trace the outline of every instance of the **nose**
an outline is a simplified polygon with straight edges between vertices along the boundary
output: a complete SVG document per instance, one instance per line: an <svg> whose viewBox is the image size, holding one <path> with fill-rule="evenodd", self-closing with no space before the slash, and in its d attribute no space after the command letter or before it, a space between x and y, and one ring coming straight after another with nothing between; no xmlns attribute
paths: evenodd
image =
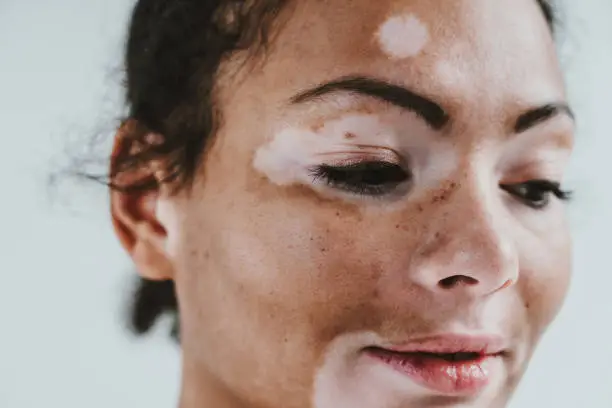
<svg viewBox="0 0 612 408"><path fill-rule="evenodd" d="M428 218L433 221L429 223L420 246L413 254L410 268L411 280L430 291L442 294L466 297L478 297L485 296L516 283L519 276L518 254L513 236L513 224L509 214L505 211L502 203L496 203L494 198L488 200L481 196L464 194L461 198L457 194L454 199Z"/></svg>

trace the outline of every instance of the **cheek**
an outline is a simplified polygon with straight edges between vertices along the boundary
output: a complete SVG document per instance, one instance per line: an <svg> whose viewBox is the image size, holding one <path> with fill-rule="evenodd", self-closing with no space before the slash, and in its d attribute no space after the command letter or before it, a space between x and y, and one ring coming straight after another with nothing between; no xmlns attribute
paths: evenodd
<svg viewBox="0 0 612 408"><path fill-rule="evenodd" d="M363 254L367 252L359 237L365 227L361 210L355 205L327 199L304 185L279 185L270 181L268 175L255 172L252 168L212 161L208 161L206 185L198 197L192 197L189 221L184 225L188 232L182 240L184 265L183 284L186 301L193 303L194 317L202 327L220 326L219 330L252 333L253 341L276 343L284 338L301 338L301 342L318 343L349 326L358 324L367 325L359 316L371 315L363 299L372 299L377 267L365 264ZM235 161L250 162L246 154ZM223 309L223 320L218 314ZM193 328L202 331L209 329Z"/></svg>
<svg viewBox="0 0 612 408"><path fill-rule="evenodd" d="M359 314L355 309L363 310L358 299L371 299L376 277L375 268L365 263L363 257L364 249L359 237L360 224L354 216L335 210L329 212L300 200L276 200L269 198L256 208L246 209L242 214L219 226L223 231L216 244L214 253L221 254L221 261L226 274L223 279L230 280L232 285L241 287L262 307L279 310L282 315L276 317L294 328L299 324L317 326L312 328L304 327L304 331L334 331L338 324L343 324L351 313Z"/></svg>
<svg viewBox="0 0 612 408"><path fill-rule="evenodd" d="M311 342L324 343L339 333L378 326L380 306L380 277L387 268L385 262L410 254L409 245L405 239L397 239L398 233L405 238L406 232L396 228L399 222L392 222L390 214L371 214L355 205L336 200L326 199L304 186L279 187L269 182L267 178L250 173L246 188L238 188L223 195L245 204L232 210L231 217L214 217L215 239L213 243L215 277L233 292L229 298L241 304L240 308L275 317L269 322L276 330L289 329ZM224 199L217 198L219 210L210 213L223 214ZM402 242L400 257L389 249L397 247L397 242Z"/></svg>
<svg viewBox="0 0 612 408"><path fill-rule="evenodd" d="M540 236L539 240L526 238L521 241L520 251L521 257L521 273L518 284L526 312L535 336L539 336L557 315L562 305L567 293L571 277L571 241L569 237L569 233L565 227L549 231L545 238Z"/></svg>
<svg viewBox="0 0 612 408"><path fill-rule="evenodd" d="M349 208L342 212L342 204L318 201L300 188L274 189L275 193L265 196L269 188L261 186L257 189L239 188L208 201L205 208L193 210L194 217L207 218L201 222L189 222L189 233L182 239L184 266L179 287L183 310L181 318L186 321L184 340L191 356L196 355L229 383L254 388L253 377L270 389L258 390L259 395L279 395L278 389L294 389L297 383L310 388L312 376L326 347L339 334L378 327L375 307L377 274L381 270L368 255L375 248L362 237L369 220L360 218L357 211ZM230 199L236 203L230 214L225 210ZM212 356L205 352L211 349L216 351ZM198 214L216 214L214 218ZM250 373L246 379L242 373Z"/></svg>

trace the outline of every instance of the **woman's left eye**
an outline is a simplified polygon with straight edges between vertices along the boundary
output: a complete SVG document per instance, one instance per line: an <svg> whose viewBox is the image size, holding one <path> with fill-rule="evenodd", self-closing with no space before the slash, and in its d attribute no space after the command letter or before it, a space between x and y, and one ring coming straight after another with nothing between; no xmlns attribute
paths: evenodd
<svg viewBox="0 0 612 408"><path fill-rule="evenodd" d="M501 185L500 187L507 192L515 197L528 206L535 209L545 209L550 203L550 201L553 196L561 200L568 201L571 197L571 193L567 191L562 190L559 183L546 180L532 180L525 183Z"/></svg>
<svg viewBox="0 0 612 408"><path fill-rule="evenodd" d="M398 165L393 163L382 161L368 161L339 166L321 165L310 169L310 173L314 180L321 180L331 187L358 195L381 196L392 192L401 184L410 180L411 174Z"/></svg>

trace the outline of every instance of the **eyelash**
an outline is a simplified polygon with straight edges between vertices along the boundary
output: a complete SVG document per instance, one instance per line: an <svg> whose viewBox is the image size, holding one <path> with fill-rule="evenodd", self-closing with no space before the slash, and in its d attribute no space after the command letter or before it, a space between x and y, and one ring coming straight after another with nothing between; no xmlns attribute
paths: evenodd
<svg viewBox="0 0 612 408"><path fill-rule="evenodd" d="M347 192L363 196L378 197L391 193L398 185L410 180L411 175L400 166L389 162L381 161L366 161L340 166L321 165L314 167L309 171L315 182L320 180L330 187ZM376 180L378 176L381 180Z"/></svg>
<svg viewBox="0 0 612 408"><path fill-rule="evenodd" d="M332 188L353 194L378 198L391 193L401 184L411 180L411 174L398 165L393 163L382 161L365 161L341 166L321 165L310 168L310 174L314 182L320 181ZM502 189L530 208L541 210L549 205L551 195L563 201L571 200L572 193L562 189L559 183L546 180L531 180L520 184L499 185ZM534 199L533 194L537 195Z"/></svg>
<svg viewBox="0 0 612 408"><path fill-rule="evenodd" d="M562 201L567 201L571 200L572 192L562 189L559 183L548 180L531 180L526 182L518 184L500 185L503 190L515 197L526 205L534 209L539 210L545 209L550 203L551 195ZM538 199L531 199L527 197L534 192L539 195Z"/></svg>

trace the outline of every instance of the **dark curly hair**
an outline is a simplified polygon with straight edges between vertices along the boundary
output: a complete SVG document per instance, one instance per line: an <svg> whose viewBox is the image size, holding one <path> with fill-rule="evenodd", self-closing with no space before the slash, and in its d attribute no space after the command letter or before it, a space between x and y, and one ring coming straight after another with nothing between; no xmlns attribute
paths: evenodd
<svg viewBox="0 0 612 408"><path fill-rule="evenodd" d="M132 12L124 58L126 76L125 93L128 115L122 122L126 134L115 152L109 174L102 176L83 174L89 178L104 182L111 188L128 193L136 193L158 188L160 182L151 176L140 177L126 182L123 176L144 168L153 160L164 162L164 182L176 189L189 187L206 147L219 125L221 114L215 107L215 83L221 63L238 52L246 52L249 59L263 54L273 32L272 25L280 20L279 15L287 8L288 0L138 0ZM173 281L159 282L138 278L130 305L129 320L131 330L138 334L145 334L163 313L170 313L174 321L172 334L178 339L178 310ZM548 0L537 0L552 30L555 25L554 10ZM161 139L151 141L150 134L160 135Z"/></svg>

